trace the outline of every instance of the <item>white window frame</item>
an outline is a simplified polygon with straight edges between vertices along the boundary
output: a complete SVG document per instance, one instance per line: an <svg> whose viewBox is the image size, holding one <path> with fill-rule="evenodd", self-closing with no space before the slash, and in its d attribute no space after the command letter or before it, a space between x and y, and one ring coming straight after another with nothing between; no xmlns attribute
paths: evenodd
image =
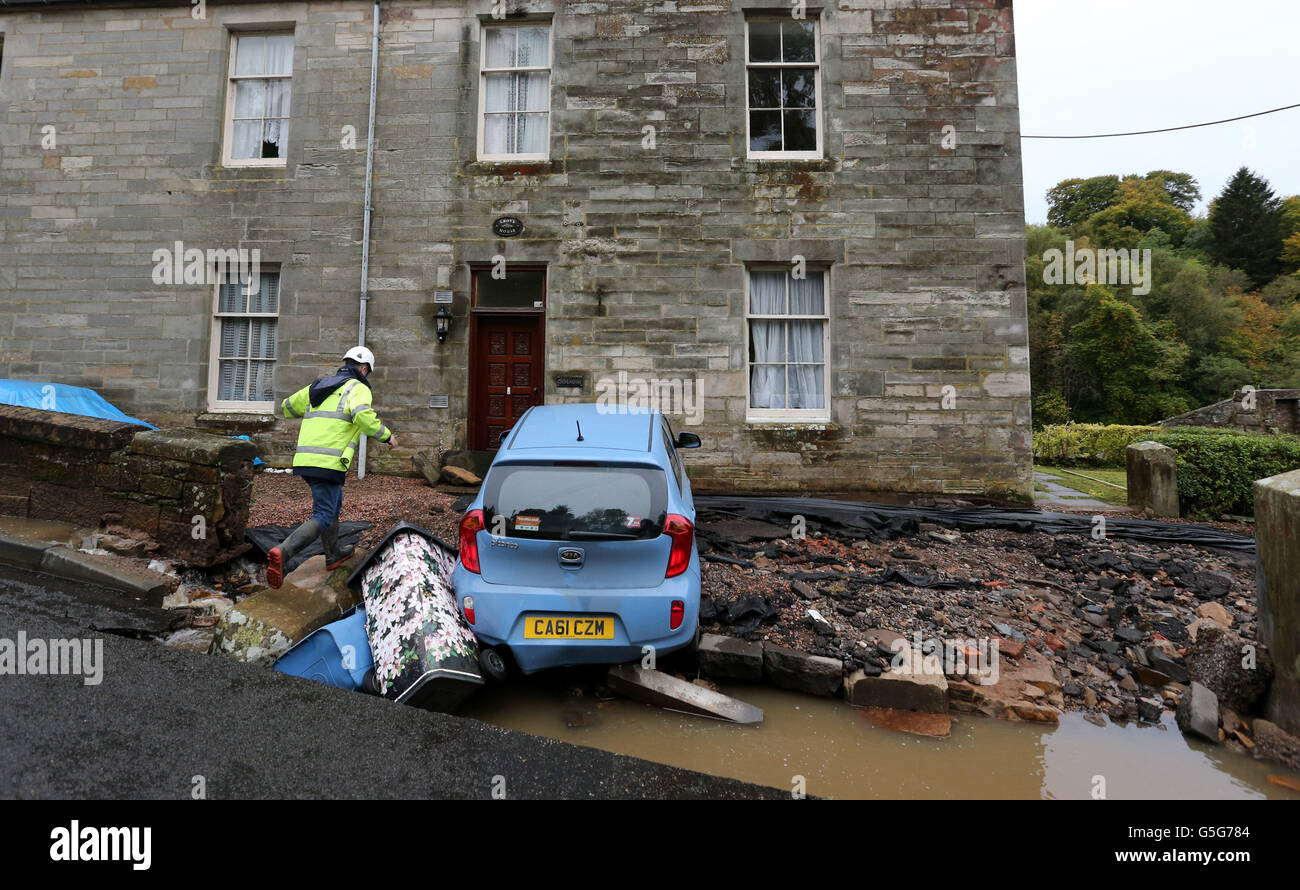
<svg viewBox="0 0 1300 890"><path fill-rule="evenodd" d="M208 380L208 404L210 412L253 413L278 414L279 402L273 397L271 401L249 400L219 400L221 348L221 319L228 318L272 319L277 320L277 358L271 361L278 366L279 360L278 340L280 312L270 313L233 313L220 311L220 276L213 275L218 279L214 287L210 331L209 371ZM269 264L261 272L273 271L280 276L281 287L277 307L283 305L283 280L281 266Z"/></svg>
<svg viewBox="0 0 1300 890"><path fill-rule="evenodd" d="M479 22L479 53L480 63L478 89L477 132L477 159L483 162L549 161L552 130L554 74L554 28L551 19L539 19L514 22ZM547 150L541 153L495 154L486 153L484 147L486 83L486 76L490 73L507 73L511 72L546 72L548 76L547 105L546 116L547 125L545 141ZM493 29L517 28L520 27L543 27L547 28L548 50L548 66L520 66L505 68L486 68L486 31Z"/></svg>
<svg viewBox="0 0 1300 890"><path fill-rule="evenodd" d="M288 75L235 75L238 40L245 37L288 36L294 37L294 55L297 53L296 32L292 29L275 28L263 30L229 30L229 43L227 77L227 91L224 115L222 165L226 167L287 167L288 142L285 143L285 156L280 158L254 158L236 159L232 158L236 82L240 80L261 80L284 79L290 81L290 121L292 121L293 100L292 85L294 74L292 70ZM294 132L291 124L289 132Z"/></svg>
<svg viewBox="0 0 1300 890"><path fill-rule="evenodd" d="M824 313L820 315L768 314L756 314L752 312L751 273L777 271L786 273L786 305L789 306L789 292L792 268L789 264L761 263L746 266L744 283L745 317L745 361L746 423L778 422L809 423L828 423L831 417L831 381L830 376L831 354L831 266L814 266L806 269L807 274L819 274L823 276L823 297ZM750 356L752 322L756 320L814 320L823 322L823 378L824 406L820 408L757 408L752 406L752 363Z"/></svg>
<svg viewBox="0 0 1300 890"><path fill-rule="evenodd" d="M816 18L805 19L812 23L814 31L814 58L812 62L793 63L784 61L755 63L750 61L750 23L764 23L792 21L787 17L757 16L745 19L744 42L745 80L744 85L745 107L745 146L747 159L760 160L821 160L824 156L824 129L821 75L822 62L820 21ZM755 69L793 68L806 67L814 69L814 117L816 132L816 149L809 151L755 151L751 149L750 123L751 119L749 80L751 71ZM782 131L784 144L784 122L782 118Z"/></svg>

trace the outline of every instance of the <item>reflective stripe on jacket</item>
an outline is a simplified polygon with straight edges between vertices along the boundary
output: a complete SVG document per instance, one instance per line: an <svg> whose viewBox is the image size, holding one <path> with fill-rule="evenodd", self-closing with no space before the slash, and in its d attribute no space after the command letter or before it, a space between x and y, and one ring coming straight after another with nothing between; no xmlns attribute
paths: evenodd
<svg viewBox="0 0 1300 890"><path fill-rule="evenodd" d="M352 463L360 435L370 435L385 443L391 436L391 431L380 421L371 404L372 395L369 387L358 380L351 380L339 387L314 409L310 403L308 385L282 401L282 413L285 418L302 418L293 467L312 467L345 473Z"/></svg>

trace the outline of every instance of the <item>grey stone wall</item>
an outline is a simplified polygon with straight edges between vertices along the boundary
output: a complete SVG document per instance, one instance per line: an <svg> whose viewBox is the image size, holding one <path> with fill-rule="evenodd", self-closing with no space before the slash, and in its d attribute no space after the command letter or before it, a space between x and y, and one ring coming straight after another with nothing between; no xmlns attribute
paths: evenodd
<svg viewBox="0 0 1300 890"><path fill-rule="evenodd" d="M1242 390L1235 391L1232 397L1159 422L1160 426L1234 427L1260 433L1300 434L1300 389L1265 389L1248 393Z"/></svg>
<svg viewBox="0 0 1300 890"><path fill-rule="evenodd" d="M435 0L427 4L384 3L377 121L368 342L378 355L377 408L402 438L402 450L370 449L372 470L409 471L414 449L465 447L469 268L494 256L548 266L546 400L594 399L593 381L618 372L688 379L703 396L703 448L688 457L699 488L927 491L1029 498L1031 489L1022 186L1011 8L1007 0L840 0L819 10L825 157L815 161L746 161L744 13L726 0L510 3L511 12L554 14L551 160L537 165L476 163L478 24L492 3ZM153 285L151 252L179 240L197 248L256 247L283 271L277 392L284 395L331 367L356 339L371 5L347 1L210 5L200 21L187 6L2 10L0 209L0 375L86 385L157 425L193 424L206 407L212 287ZM831 419L823 424L746 424L745 263L791 259L831 264ZM295 22L292 126L286 168L255 170L220 167L229 28ZM432 291L449 287L455 292L453 333L443 345L434 338ZM495 239L489 224L503 213L526 221L522 237ZM585 372L585 392L553 390L555 372ZM290 446L296 426L280 422L273 435L282 448ZM750 0L749 6L787 12L786 0ZM450 394L449 409L428 408L432 393ZM641 147L645 125L656 127L655 149ZM356 128L356 148L341 148L345 127ZM54 125L57 147L41 146L46 125Z"/></svg>
<svg viewBox="0 0 1300 890"><path fill-rule="evenodd" d="M145 533L157 541L159 555L194 565L212 566L232 558L252 547L244 539L252 496L253 462L258 450L251 442L190 430L146 430L136 424L0 404L0 511L10 516L63 521L87 528L121 527Z"/></svg>

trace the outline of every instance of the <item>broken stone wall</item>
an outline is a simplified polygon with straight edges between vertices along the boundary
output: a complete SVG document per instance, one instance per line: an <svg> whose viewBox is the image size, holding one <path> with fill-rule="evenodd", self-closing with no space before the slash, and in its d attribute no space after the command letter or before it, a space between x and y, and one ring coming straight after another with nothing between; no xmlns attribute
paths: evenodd
<svg viewBox="0 0 1300 890"><path fill-rule="evenodd" d="M1224 428L1233 427L1256 432L1282 434L1300 434L1300 389L1271 389L1252 392L1254 406L1247 407L1246 393L1240 390L1236 391L1231 399L1226 399L1162 421L1159 425L1168 427L1191 426Z"/></svg>
<svg viewBox="0 0 1300 890"><path fill-rule="evenodd" d="M159 555L202 567L217 564L249 548L244 538L252 492L253 460L258 450L251 442L187 430L148 431L134 424L13 406L0 406L0 512L21 517L64 521L90 528L118 526L148 534L161 545Z"/></svg>

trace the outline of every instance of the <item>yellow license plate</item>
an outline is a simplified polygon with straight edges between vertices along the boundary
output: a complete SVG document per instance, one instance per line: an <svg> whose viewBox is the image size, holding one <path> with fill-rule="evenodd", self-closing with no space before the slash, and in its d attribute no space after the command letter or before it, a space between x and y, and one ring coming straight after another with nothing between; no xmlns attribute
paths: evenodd
<svg viewBox="0 0 1300 890"><path fill-rule="evenodd" d="M525 618L524 639L568 639L591 640L612 640L614 636L614 619L610 617L572 615L568 616L527 615Z"/></svg>

